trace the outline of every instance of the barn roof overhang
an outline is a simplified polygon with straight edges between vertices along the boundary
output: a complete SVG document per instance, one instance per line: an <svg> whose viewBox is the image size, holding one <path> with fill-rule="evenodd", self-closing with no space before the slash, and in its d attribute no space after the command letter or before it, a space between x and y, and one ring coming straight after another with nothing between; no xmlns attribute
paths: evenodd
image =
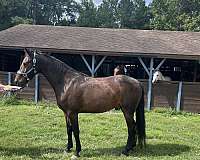
<svg viewBox="0 0 200 160"><path fill-rule="evenodd" d="M19 25L0 32L0 48L11 49L36 48L42 51L47 52L51 52L69 54L82 54L95 55L118 56L136 56L149 57L162 58L183 59L200 60L200 33L196 32L186 32L168 31L146 30L115 29L97 28L71 27L52 26L30 25Z"/></svg>

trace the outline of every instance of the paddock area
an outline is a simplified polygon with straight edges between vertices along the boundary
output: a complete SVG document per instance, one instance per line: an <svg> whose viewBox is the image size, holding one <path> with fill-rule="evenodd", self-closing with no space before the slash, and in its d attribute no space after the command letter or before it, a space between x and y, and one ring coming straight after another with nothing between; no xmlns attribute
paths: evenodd
<svg viewBox="0 0 200 160"><path fill-rule="evenodd" d="M123 160L137 159L166 160L175 160L180 159L189 160L193 159L195 160L199 159L200 153L200 135L196 132L200 130L200 119L198 114L184 113L185 112L177 113L168 109L157 109L150 112L146 112L147 132L147 142L146 151L135 147L134 152L131 152L129 157L121 155L121 151L124 146L127 135L126 125L121 111L114 111L101 114L80 114L80 125L81 139L83 146L80 160L88 159L97 160ZM64 151L66 139L66 131L64 118L61 110L51 103L40 103L36 105L29 101L4 100L0 99L0 120L1 124L0 131L0 159L10 159L14 160L21 159L39 159L52 159L56 160L65 159L70 159L74 152L66 153Z"/></svg>

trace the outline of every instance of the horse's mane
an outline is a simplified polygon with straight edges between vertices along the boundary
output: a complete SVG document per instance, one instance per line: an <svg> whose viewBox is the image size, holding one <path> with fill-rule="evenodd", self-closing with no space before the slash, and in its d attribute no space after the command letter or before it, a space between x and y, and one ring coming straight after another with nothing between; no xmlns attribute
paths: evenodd
<svg viewBox="0 0 200 160"><path fill-rule="evenodd" d="M53 56L51 56L47 54L42 54L43 56L53 63L54 63L56 68L62 72L68 71L72 71L71 72L80 74L84 76L88 76L88 75L78 71L68 65L62 61L58 59Z"/></svg>

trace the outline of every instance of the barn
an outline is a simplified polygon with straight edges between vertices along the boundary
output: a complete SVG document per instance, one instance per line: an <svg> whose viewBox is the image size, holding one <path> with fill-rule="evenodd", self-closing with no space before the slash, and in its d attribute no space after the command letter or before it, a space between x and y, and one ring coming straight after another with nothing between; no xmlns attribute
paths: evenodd
<svg viewBox="0 0 200 160"><path fill-rule="evenodd" d="M168 107L175 107L177 111L181 110L200 113L200 95L198 94L200 90L200 33L196 32L165 31L149 30L112 29L58 26L26 25L22 24L0 32L0 82L6 84L12 82L14 74L18 69L23 56L23 48L35 48L56 57L76 69L94 77L110 76L113 75L113 69L119 64L127 65L128 75L138 79L143 82L145 88L147 109L150 110L153 106ZM41 99L55 101L55 97L51 87L45 78L41 75L37 75L23 92L18 93L19 97L25 97L31 99L35 99L36 102ZM162 81L154 85L151 84L153 72L159 69L165 75L170 76L173 81Z"/></svg>

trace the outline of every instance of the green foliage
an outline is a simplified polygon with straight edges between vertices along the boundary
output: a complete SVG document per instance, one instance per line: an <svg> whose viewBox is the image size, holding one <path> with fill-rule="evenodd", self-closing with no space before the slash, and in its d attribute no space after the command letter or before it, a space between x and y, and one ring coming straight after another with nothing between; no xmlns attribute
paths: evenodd
<svg viewBox="0 0 200 160"><path fill-rule="evenodd" d="M161 108L157 107L153 109L154 110L150 112L154 112L157 113L166 114L168 116L182 115L183 116L194 116L195 114L194 113L186 112L183 111L177 112L176 109L168 108L163 108L165 107Z"/></svg>
<svg viewBox="0 0 200 160"><path fill-rule="evenodd" d="M18 105L19 104L19 100L17 99L16 95L7 96L5 95L3 96L1 96L0 99L0 105L3 106Z"/></svg>
<svg viewBox="0 0 200 160"><path fill-rule="evenodd" d="M118 0L103 0L101 5L99 6L97 14L98 18L99 25L100 27L115 28L119 28L119 24L118 9Z"/></svg>
<svg viewBox="0 0 200 160"><path fill-rule="evenodd" d="M12 26L12 18L17 17L27 17L29 4L29 0L17 0L19 1L13 0L1 0L0 3L0 30L8 28L8 27Z"/></svg>
<svg viewBox="0 0 200 160"><path fill-rule="evenodd" d="M148 17L148 9L146 5L145 7L145 1L143 0L121 0L119 3L119 14L121 26L123 28L129 28L144 29L148 28L147 25L149 20Z"/></svg>
<svg viewBox="0 0 200 160"><path fill-rule="evenodd" d="M66 24L70 25L75 23L76 15L78 11L78 5L76 1L74 0L21 0L1 0L0 3L0 30L5 29L14 25L22 23L46 24L51 25L61 25Z"/></svg>
<svg viewBox="0 0 200 160"><path fill-rule="evenodd" d="M11 17L11 23L12 25L25 24L32 24L33 22L33 20L32 19L24 18L16 16L15 17Z"/></svg>
<svg viewBox="0 0 200 160"><path fill-rule="evenodd" d="M97 19L97 9L94 4L93 0L82 0L80 6L81 6L79 12L79 16L77 21L77 25L79 26L88 27L96 27L98 26Z"/></svg>
<svg viewBox="0 0 200 160"><path fill-rule="evenodd" d="M4 0L0 0L0 30L2 30L15 25L23 23L29 23L49 25L70 25L74 26L97 27L122 28L145 29L175 30L182 31L200 31L200 0L154 0L150 6L145 6L145 0L103 0L100 6L96 7L93 0L83 0L79 3L74 0Z"/></svg>
<svg viewBox="0 0 200 160"><path fill-rule="evenodd" d="M34 105L34 102L29 100L20 100L17 96L16 94L11 94L11 96L6 95L2 96L1 94L0 99L0 107L3 106L9 106L24 105Z"/></svg>
<svg viewBox="0 0 200 160"><path fill-rule="evenodd" d="M151 7L152 18L151 21L151 28L156 29L165 30L169 30L188 31L200 31L200 23L199 19L200 15L200 1L198 0L167 0L169 1L161 0L154 0Z"/></svg>

